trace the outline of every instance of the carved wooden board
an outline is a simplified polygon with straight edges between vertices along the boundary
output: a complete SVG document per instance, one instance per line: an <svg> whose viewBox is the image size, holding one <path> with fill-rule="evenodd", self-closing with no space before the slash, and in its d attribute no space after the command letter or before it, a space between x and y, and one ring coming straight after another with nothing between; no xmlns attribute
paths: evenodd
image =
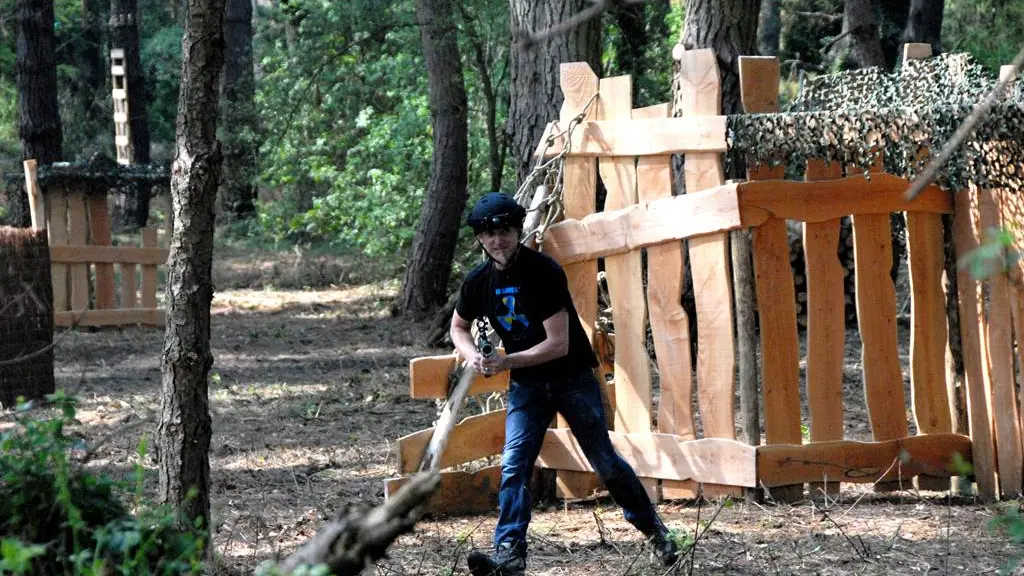
<svg viewBox="0 0 1024 576"><path fill-rule="evenodd" d="M416 399L429 399L446 398L448 393L448 377L456 369L457 359L454 354L439 356L421 357L410 360L409 367L410 397ZM478 374L466 395L474 395L507 390L509 382L509 371L487 377Z"/></svg>
<svg viewBox="0 0 1024 576"><path fill-rule="evenodd" d="M56 244L65 245L69 244L69 236L67 226L67 215L68 205L66 193L53 192L46 197L49 213L48 235L50 244ZM69 311L68 268L67 264L51 264L51 268L54 303L54 312Z"/></svg>
<svg viewBox="0 0 1024 576"><path fill-rule="evenodd" d="M491 513L497 510L501 476L501 465L495 465L482 468L474 472L458 471L441 472L440 485L435 493L425 502L425 513L440 516L448 515L452 516ZM385 479L385 496L386 500L395 494L412 476ZM539 470L535 468L531 480L531 490L535 495L542 490Z"/></svg>
<svg viewBox="0 0 1024 576"><path fill-rule="evenodd" d="M112 241L110 219L106 195L91 195L87 198L90 226L91 244L97 247L109 247ZM115 307L115 298L113 265L109 263L95 263L95 291L96 309L110 309Z"/></svg>
<svg viewBox="0 0 1024 576"><path fill-rule="evenodd" d="M87 206L84 193L80 191L72 191L68 197L68 215L69 221L68 232L69 236L68 243L73 246L86 246L88 235ZM77 312L87 309L89 305L89 265L84 263L70 265L69 269L71 292L71 309Z"/></svg>
<svg viewBox="0 0 1024 576"><path fill-rule="evenodd" d="M698 396L703 430L706 437L735 438L734 397L735 344L733 334L732 288L727 234L722 233L694 238L689 241L690 266L693 281L699 338L697 365ZM684 116L709 116L718 114L720 105L720 83L717 63L712 49L683 51L680 55L680 91L674 96L676 112ZM715 153L689 153L684 161L687 194L724 184L720 155Z"/></svg>
<svg viewBox="0 0 1024 576"><path fill-rule="evenodd" d="M448 444L439 461L439 468L446 468L502 453L504 441L506 413L504 409L465 418L454 427L448 440ZM428 428L403 437L398 440L399 468L400 473L409 473L417 470L425 450L433 434L434 428Z"/></svg>

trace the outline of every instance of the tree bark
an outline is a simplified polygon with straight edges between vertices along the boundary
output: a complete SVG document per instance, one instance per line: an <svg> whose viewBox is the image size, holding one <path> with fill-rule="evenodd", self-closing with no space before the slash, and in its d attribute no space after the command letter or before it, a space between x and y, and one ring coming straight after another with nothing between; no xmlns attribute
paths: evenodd
<svg viewBox="0 0 1024 576"><path fill-rule="evenodd" d="M644 51L649 41L645 21L645 13L646 3L641 4L616 4L612 10L612 14L620 31L616 51L619 66L617 73L631 75L633 105L636 105L639 92L637 83L639 78L647 71L643 69Z"/></svg>
<svg viewBox="0 0 1024 576"><path fill-rule="evenodd" d="M880 41L878 21L873 0L844 0L844 16L842 33L846 37L838 44L839 54L844 55L843 68L861 68L873 66L885 67L885 60Z"/></svg>
<svg viewBox="0 0 1024 576"><path fill-rule="evenodd" d="M558 119L563 97L560 87L559 64L565 62L586 61L596 73L600 73L600 18L592 18L563 34L552 35L535 42L515 42L521 35L544 30L564 21L592 4L586 0L553 0L546 2L531 0L510 0L510 15L513 45L510 57L511 76L508 127L510 133L512 161L515 170L517 188L532 168L531 156L548 122Z"/></svg>
<svg viewBox="0 0 1024 576"><path fill-rule="evenodd" d="M681 43L687 49L713 48L717 57L721 74L722 114L736 114L742 112L738 66L739 55L756 55L757 28L759 13L759 0L689 0L686 6L686 22Z"/></svg>
<svg viewBox="0 0 1024 576"><path fill-rule="evenodd" d="M253 39L253 14L251 0L226 0L224 23L225 45L226 52L222 92L223 117L222 136L224 151L223 173L220 184L220 214L232 220L239 220L253 217L255 210L256 188L256 154L252 137L255 129Z"/></svg>
<svg viewBox="0 0 1024 576"><path fill-rule="evenodd" d="M176 124L176 149L171 178L174 226L167 271L167 322L162 359L162 397L158 444L160 465L159 491L162 501L178 508L190 522L202 517L204 526L209 527L209 449L211 434L211 420L208 403L208 376L213 360L210 348L210 307L213 295L212 266L216 194L222 156L216 138L219 78L224 58L222 27L224 0L189 0L186 8L178 112Z"/></svg>
<svg viewBox="0 0 1024 576"><path fill-rule="evenodd" d="M909 12L903 35L903 42L928 43L932 45L932 53L936 55L941 53L941 32L944 8L944 0L911 0Z"/></svg>
<svg viewBox="0 0 1024 576"><path fill-rule="evenodd" d="M41 166L62 160L62 126L58 108L54 24L54 0L17 0L16 79L18 90L19 135L23 159L36 159ZM31 224L28 199L23 189L21 205L21 219L23 227Z"/></svg>
<svg viewBox="0 0 1024 576"><path fill-rule="evenodd" d="M431 173L404 279L399 311L421 317L435 310L445 302L451 266L460 225L468 194L468 145L467 100L451 0L417 0L417 18L420 25L429 83L429 98L433 129L433 151Z"/></svg>
<svg viewBox="0 0 1024 576"><path fill-rule="evenodd" d="M781 0L761 0L758 27L757 42L759 53L766 56L777 56L780 47L781 25Z"/></svg>
<svg viewBox="0 0 1024 576"><path fill-rule="evenodd" d="M109 126L109 110L100 104L106 100L102 97L106 86L106 75L105 58L102 50L103 46L100 0L82 0L82 32L76 40L77 45L76 58L79 77L75 91L77 104L90 133L94 133Z"/></svg>
<svg viewBox="0 0 1024 576"><path fill-rule="evenodd" d="M150 153L150 132L148 118L148 97L140 57L138 0L111 0L109 24L110 47L124 49L130 136L129 145L129 163L134 164L149 164L151 160ZM150 200L150 186L133 185L123 194L117 196L115 210L117 226L128 229L137 229L147 225Z"/></svg>

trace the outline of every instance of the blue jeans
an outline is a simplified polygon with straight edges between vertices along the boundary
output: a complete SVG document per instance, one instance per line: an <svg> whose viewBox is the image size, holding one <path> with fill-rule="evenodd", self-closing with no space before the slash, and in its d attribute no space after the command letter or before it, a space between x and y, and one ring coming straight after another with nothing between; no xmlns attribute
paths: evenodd
<svg viewBox="0 0 1024 576"><path fill-rule="evenodd" d="M531 497L529 482L546 431L556 411L564 416L589 462L617 504L623 508L624 518L645 534L650 534L656 529L657 515L646 491L631 466L616 453L610 441L598 381L590 371L576 375L548 380L513 380L509 387L505 440L502 461L502 476L499 497L499 517L494 537L495 545L508 542L525 554L527 529L531 516Z"/></svg>

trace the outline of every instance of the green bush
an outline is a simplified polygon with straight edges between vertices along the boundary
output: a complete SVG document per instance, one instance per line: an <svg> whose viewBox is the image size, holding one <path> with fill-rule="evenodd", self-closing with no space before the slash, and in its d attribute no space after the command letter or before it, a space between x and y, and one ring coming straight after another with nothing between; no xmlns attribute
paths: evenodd
<svg viewBox="0 0 1024 576"><path fill-rule="evenodd" d="M28 405L21 405L15 414L16 425L0 435L0 574L97 576L104 575L196 574L200 572L206 537L200 530L183 531L177 528L177 517L167 509L147 506L141 497L141 466L136 468L135 516L129 513L122 498L128 491L119 483L83 468L73 460L72 454L85 448L82 441L67 434L64 429L74 421L76 401L60 393L46 397L60 411L53 417L38 417Z"/></svg>

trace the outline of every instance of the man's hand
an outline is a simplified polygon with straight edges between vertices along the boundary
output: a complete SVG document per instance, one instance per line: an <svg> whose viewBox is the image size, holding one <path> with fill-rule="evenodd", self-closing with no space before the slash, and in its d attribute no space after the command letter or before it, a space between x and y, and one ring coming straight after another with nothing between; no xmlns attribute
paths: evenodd
<svg viewBox="0 0 1024 576"><path fill-rule="evenodd" d="M473 358L473 365L476 371L481 374L488 377L502 372L509 368L508 364L507 355L496 353L488 357L476 352Z"/></svg>

